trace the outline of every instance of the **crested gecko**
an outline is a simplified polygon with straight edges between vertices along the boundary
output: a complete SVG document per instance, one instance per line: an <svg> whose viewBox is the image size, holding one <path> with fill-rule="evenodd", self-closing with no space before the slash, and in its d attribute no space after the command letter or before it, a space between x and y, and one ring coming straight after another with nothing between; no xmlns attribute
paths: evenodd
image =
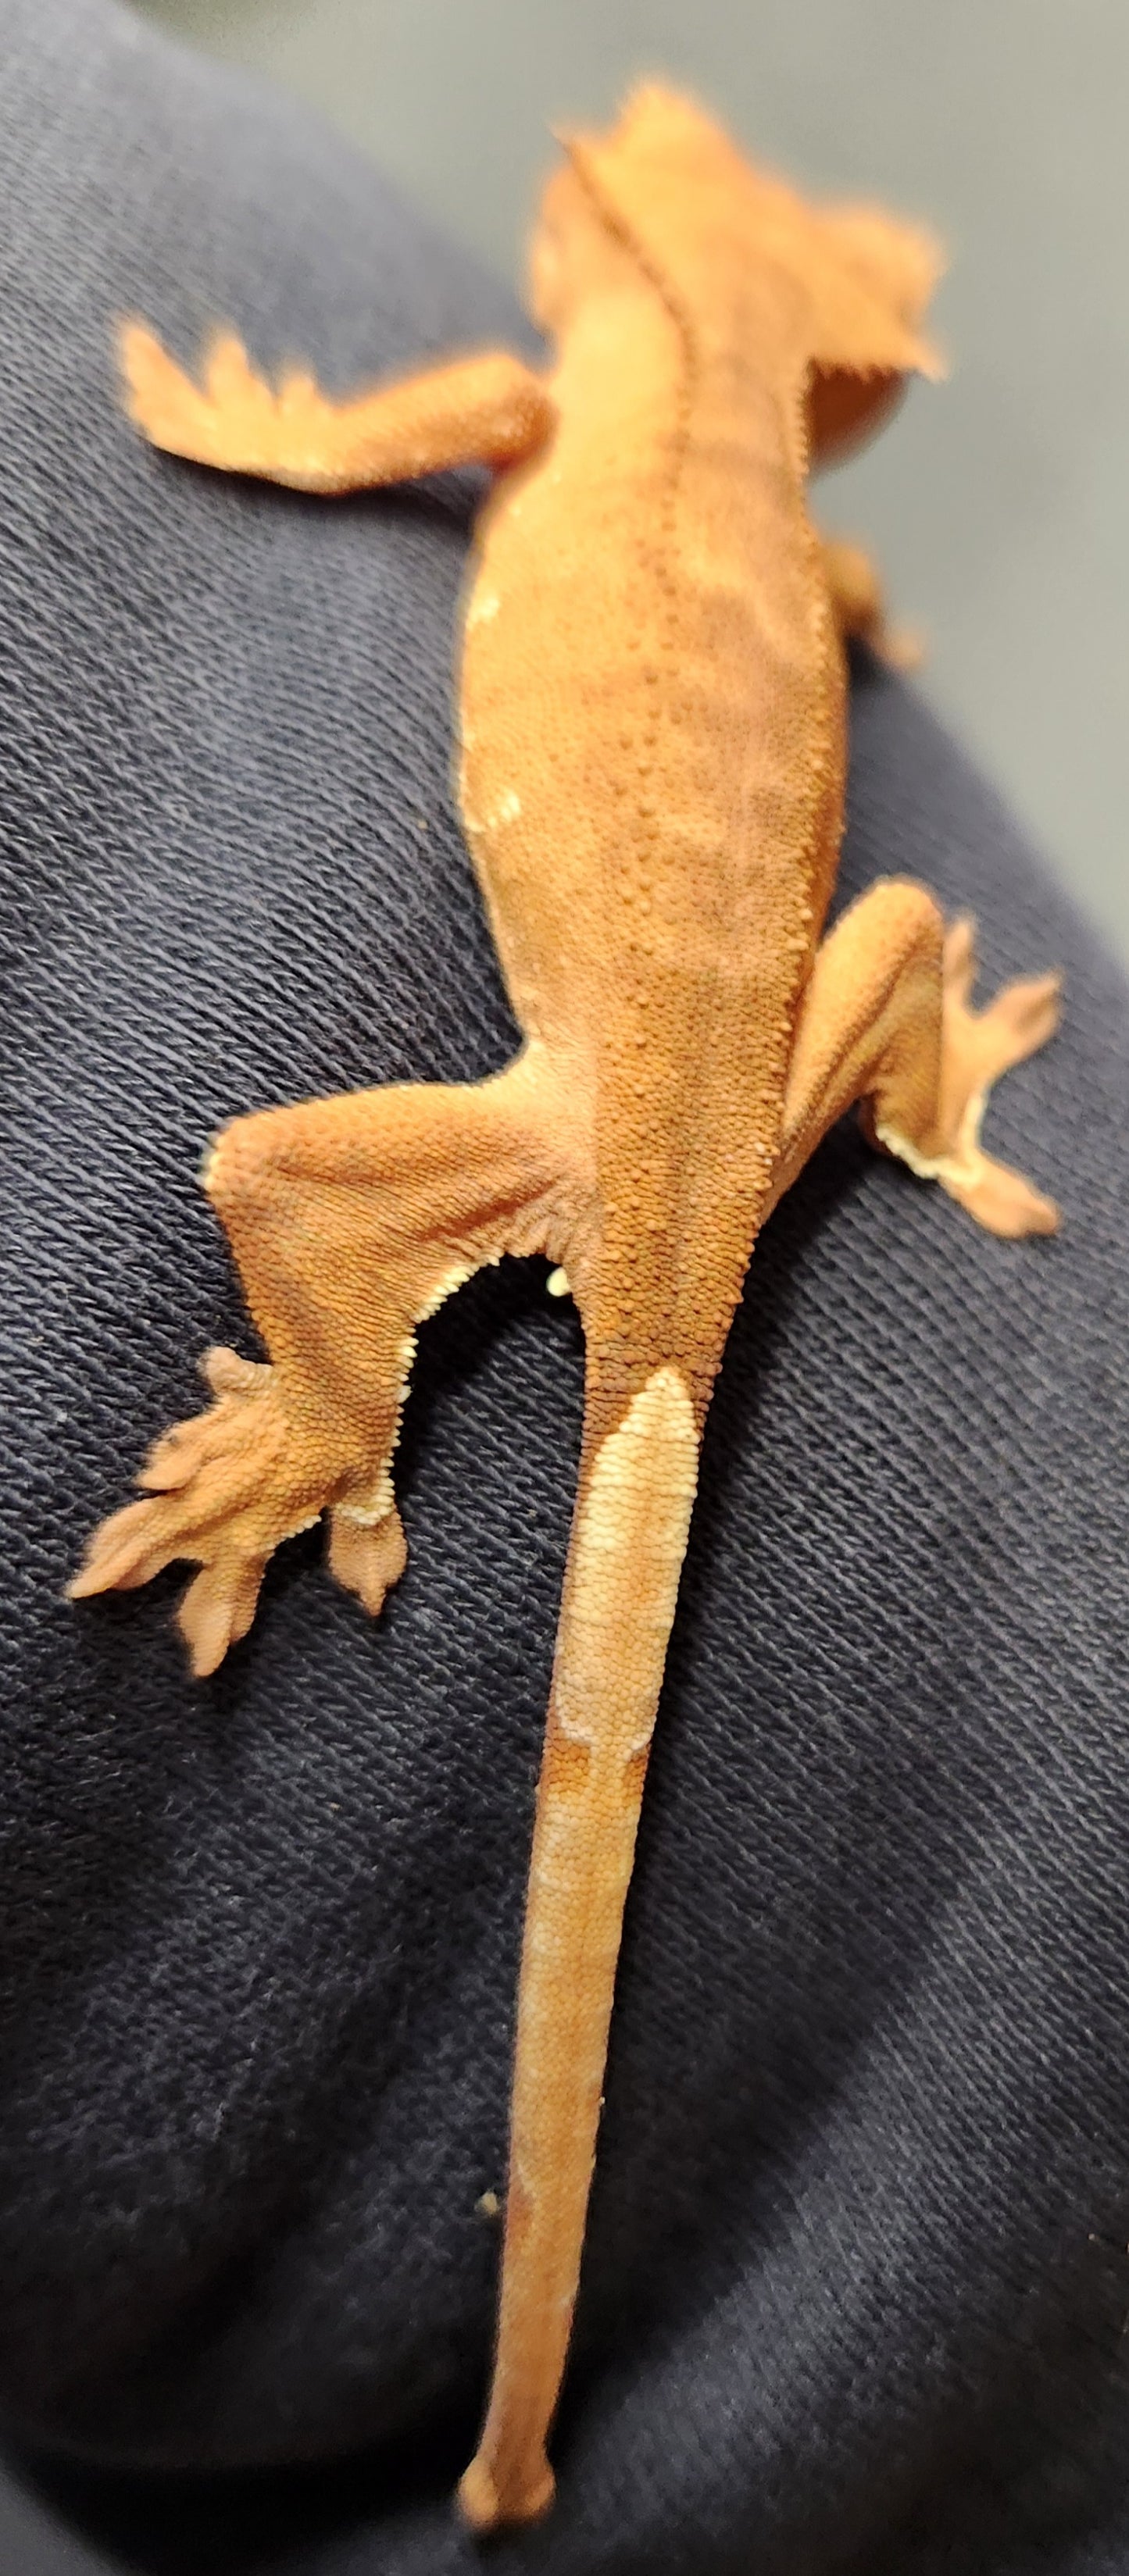
<svg viewBox="0 0 1129 2576"><path fill-rule="evenodd" d="M633 94L609 132L571 134L543 195L532 248L532 307L555 352L545 372L489 350L340 401L297 372L271 387L229 333L216 338L197 386L139 320L121 327L128 409L150 442L202 463L332 495L478 459L494 469L465 595L460 678L460 810L523 1046L511 1065L477 1086L394 1086L237 1117L212 1143L202 1180L229 1237L268 1363L213 1348L202 1362L212 1404L156 1441L138 1479L143 1494L96 1530L71 1594L142 1584L174 1559L198 1565L178 1616L196 1674L210 1674L251 1625L264 1567L276 1545L328 1513L330 1572L375 1615L406 1563L390 1468L418 1325L485 1261L545 1252L580 1308L587 1354L582 1449L536 1809L519 1992L497 2345L484 2431L458 2495L474 2528L538 2517L554 2494L547 2449L577 2292L624 1905L710 1395L758 1231L831 1124L858 1102L871 1139L1003 1237L1053 1231L1056 1208L979 1142L989 1086L1054 1031L1057 978L1016 982L973 1010L974 934L909 877L879 881L823 936L842 826L846 723L844 632L877 630L878 601L863 558L820 541L806 512L806 470L876 427L911 371L938 372L919 325L940 263L927 237L869 207L815 207L751 165L699 107L655 84Z"/></svg>

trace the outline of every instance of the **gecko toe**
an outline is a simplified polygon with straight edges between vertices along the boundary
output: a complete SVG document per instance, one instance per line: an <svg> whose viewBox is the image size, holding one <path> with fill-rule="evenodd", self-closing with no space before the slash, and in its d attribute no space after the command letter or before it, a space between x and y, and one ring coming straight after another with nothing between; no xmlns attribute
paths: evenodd
<svg viewBox="0 0 1129 2576"><path fill-rule="evenodd" d="M398 1511L393 1506L376 1522L361 1521L347 1506L339 1506L332 1512L329 1557L330 1572L343 1588L355 1594L372 1617L379 1614L388 1591L399 1581L407 1561L407 1545Z"/></svg>
<svg viewBox="0 0 1129 2576"><path fill-rule="evenodd" d="M200 1573L187 1588L177 1612L177 1625L189 1651L193 1677L204 1678L215 1672L230 1646L244 1639L252 1625L266 1560L226 1551Z"/></svg>

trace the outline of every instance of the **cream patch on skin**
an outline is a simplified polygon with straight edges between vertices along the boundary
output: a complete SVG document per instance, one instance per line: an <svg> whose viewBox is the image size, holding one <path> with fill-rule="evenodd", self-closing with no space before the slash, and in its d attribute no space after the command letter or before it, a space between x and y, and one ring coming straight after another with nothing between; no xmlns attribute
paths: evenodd
<svg viewBox="0 0 1129 2576"><path fill-rule="evenodd" d="M514 790L507 790L502 795L497 804L484 819L485 827L491 829L503 826L518 819L522 810L520 798Z"/></svg>
<svg viewBox="0 0 1129 2576"><path fill-rule="evenodd" d="M440 1278L416 1318L417 1322L424 1322L435 1314L448 1297L469 1280L473 1274L475 1265L463 1262L455 1262Z"/></svg>
<svg viewBox="0 0 1129 2576"><path fill-rule="evenodd" d="M553 2495L543 2440L563 2362L578 2280L624 1901L631 1870L642 1785L641 1766L653 1729L696 1484L698 1437L691 1395L679 1369L667 1362L655 1370L596 1452L573 1532L554 1683L546 1773L539 1796L523 1954L498 2364L491 2408L479 2453L460 2490L464 2510L475 2523L539 2514Z"/></svg>
<svg viewBox="0 0 1129 2576"><path fill-rule="evenodd" d="M391 1512L395 1503L394 1491L388 1470L386 1466L381 1469L368 1494L353 1502L339 1502L334 1508L340 1516L363 1527L375 1526Z"/></svg>
<svg viewBox="0 0 1129 2576"><path fill-rule="evenodd" d="M699 1445L692 1402L684 1378L672 1364L661 1366L633 1398L623 1421L600 1446L579 1516L558 1661L557 1714L563 1733L592 1747L598 1766L625 1764L646 1747L652 1732L696 1486Z"/></svg>
<svg viewBox="0 0 1129 2576"><path fill-rule="evenodd" d="M880 1143L907 1166L919 1179L946 1182L970 1182L984 1166L986 1160L978 1141L986 1103L987 1093L982 1089L971 1096L965 1108L955 1146L950 1152L938 1157L927 1157L894 1127L876 1121L875 1133Z"/></svg>

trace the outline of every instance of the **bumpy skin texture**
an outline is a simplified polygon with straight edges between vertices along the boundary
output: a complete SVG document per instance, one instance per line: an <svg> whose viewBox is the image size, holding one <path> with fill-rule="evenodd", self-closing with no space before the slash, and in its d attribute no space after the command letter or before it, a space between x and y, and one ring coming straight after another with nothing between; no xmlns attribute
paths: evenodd
<svg viewBox="0 0 1129 2576"><path fill-rule="evenodd" d="M520 1993L498 2352L485 2431L459 2495L473 2525L537 2518L554 2492L545 2447L565 2362L579 2271L624 1901L711 1390L757 1233L831 1123L858 1100L872 1136L1002 1237L1054 1230L1053 1204L979 1145L990 1085L1051 1035L1058 1014L1055 977L1012 985L974 1012L971 925L945 926L933 898L908 879L878 883L819 945L841 833L845 697L841 629L874 627L872 588L815 537L803 503L806 465L878 423L905 371L934 363L917 330L936 262L921 238L869 211L816 212L745 165L716 127L683 100L649 89L607 138L575 138L547 192L534 247L534 303L558 351L546 381L498 353L336 405L300 374L271 390L225 333L196 387L140 323L125 327L122 350L134 420L154 442L204 463L334 493L477 457L498 469L466 606L461 676L461 808L524 1049L509 1070L478 1087L364 1092L243 1118L216 1139L203 1178L231 1241L270 1364L208 1354L212 1408L159 1440L140 1478L144 1494L95 1533L75 1595L143 1583L177 1557L200 1563L180 1618L198 1673L212 1672L251 1622L273 1547L329 1510L331 1569L375 1613L406 1559L389 1473L417 1325L484 1262L537 1249L564 1267L583 1320L587 1356L583 1448L535 1827Z"/></svg>

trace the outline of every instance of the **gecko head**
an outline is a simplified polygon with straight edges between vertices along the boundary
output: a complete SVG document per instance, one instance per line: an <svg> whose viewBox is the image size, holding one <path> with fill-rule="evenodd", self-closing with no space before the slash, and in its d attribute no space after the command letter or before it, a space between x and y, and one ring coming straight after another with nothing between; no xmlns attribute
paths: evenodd
<svg viewBox="0 0 1129 2576"><path fill-rule="evenodd" d="M543 191L529 252L530 307L540 328L555 334L562 332L576 308L601 285L616 254L605 225L578 170L568 161L552 173Z"/></svg>
<svg viewBox="0 0 1129 2576"><path fill-rule="evenodd" d="M693 101L655 82L633 92L614 130L588 148L588 161L606 192L661 255L666 239L674 245L669 271L743 278L759 337L772 310L808 354L808 434L812 460L822 462L871 434L899 397L908 374L940 375L944 368L920 326L945 260L933 235L872 205L820 205L746 157L714 118Z"/></svg>
<svg viewBox="0 0 1129 2576"><path fill-rule="evenodd" d="M678 223L689 181L691 196L704 168L703 149L714 129L689 102L654 84L632 92L614 125L602 132L574 129L556 131L565 158L545 184L532 240L530 264L531 301L537 320L546 329L559 332L584 298L626 273L638 284L639 253L650 241L656 189L661 212Z"/></svg>
<svg viewBox="0 0 1129 2576"><path fill-rule="evenodd" d="M709 184L712 160L726 139L708 117L689 100L657 83L646 83L631 93L614 124L604 131L557 130L564 157L544 188L532 241L530 275L532 309L543 328L559 332L584 298L626 277L638 285L640 253L653 249L664 266L664 235L684 244L694 233L694 215Z"/></svg>
<svg viewBox="0 0 1129 2576"><path fill-rule="evenodd" d="M603 133L572 132L559 136L567 157L545 188L532 249L533 306L543 327L558 332L584 297L641 256L694 304L706 279L713 294L726 272L744 287L762 348L766 328L780 328L807 364L809 452L814 463L824 462L872 433L895 403L910 372L944 372L920 325L943 260L931 235L874 207L811 204L786 182L750 162L705 108L656 81L633 90L615 123Z"/></svg>

